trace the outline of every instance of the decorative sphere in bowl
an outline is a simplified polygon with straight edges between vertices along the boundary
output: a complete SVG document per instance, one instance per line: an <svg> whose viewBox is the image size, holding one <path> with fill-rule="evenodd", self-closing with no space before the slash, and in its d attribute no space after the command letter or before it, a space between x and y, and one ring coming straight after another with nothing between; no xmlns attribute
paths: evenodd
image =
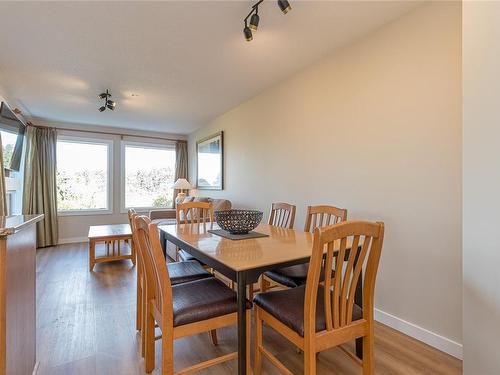
<svg viewBox="0 0 500 375"><path fill-rule="evenodd" d="M254 229L258 226L261 221L263 217L263 212L255 210L244 210L230 209L232 210L216 211L214 214L216 223L223 229L233 234L246 234Z"/></svg>

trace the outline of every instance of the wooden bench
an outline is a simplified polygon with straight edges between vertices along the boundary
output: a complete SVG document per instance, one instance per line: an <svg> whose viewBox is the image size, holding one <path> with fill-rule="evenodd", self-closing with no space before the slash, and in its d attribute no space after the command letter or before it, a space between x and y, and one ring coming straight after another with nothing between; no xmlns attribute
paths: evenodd
<svg viewBox="0 0 500 375"><path fill-rule="evenodd" d="M118 260L131 260L134 265L136 264L136 251L132 243L132 232L129 224L118 224L114 225L108 225L90 226L88 235L89 243L89 268L92 272L95 264L100 263ZM104 242L105 246L106 254L97 258L96 259L95 252L96 243L100 242ZM121 240L129 244L131 250L130 254L121 254Z"/></svg>

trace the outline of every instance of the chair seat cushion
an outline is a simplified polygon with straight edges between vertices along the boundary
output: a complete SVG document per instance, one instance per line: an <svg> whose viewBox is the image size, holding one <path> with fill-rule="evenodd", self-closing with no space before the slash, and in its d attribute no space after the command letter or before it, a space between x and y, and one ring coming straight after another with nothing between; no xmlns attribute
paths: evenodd
<svg viewBox="0 0 500 375"><path fill-rule="evenodd" d="M237 297L235 292L219 280L215 278L208 278L200 280L194 281L176 285L172 287L173 301L173 326L179 326L221 316L228 314L237 312ZM247 301L247 309L251 309L252 303Z"/></svg>
<svg viewBox="0 0 500 375"><path fill-rule="evenodd" d="M171 285L176 285L178 284L205 278L213 277L213 275L211 274L202 267L199 262L195 261L184 261L180 262L168 263L167 267L171 283Z"/></svg>
<svg viewBox="0 0 500 375"><path fill-rule="evenodd" d="M303 337L304 335L304 314L305 292L305 285L295 288L258 294L254 297L254 303ZM316 333L326 329L326 325L324 307L324 299L323 297L324 289L321 285L318 289L318 295L316 307ZM358 305L354 304L353 311L353 321L362 318L362 310Z"/></svg>
<svg viewBox="0 0 500 375"><path fill-rule="evenodd" d="M182 249L178 251L178 256L180 261L196 261L199 263L200 263L197 259L190 254L184 250L182 250Z"/></svg>
<svg viewBox="0 0 500 375"><path fill-rule="evenodd" d="M275 270L267 271L263 274L272 280L282 285L286 286L290 288L294 288L305 284L307 277L309 263L305 263L288 267L280 268Z"/></svg>

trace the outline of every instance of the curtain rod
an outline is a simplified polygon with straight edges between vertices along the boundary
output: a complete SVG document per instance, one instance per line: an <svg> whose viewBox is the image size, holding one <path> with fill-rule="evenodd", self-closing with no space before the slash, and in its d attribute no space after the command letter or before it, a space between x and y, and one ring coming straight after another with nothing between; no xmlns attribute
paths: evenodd
<svg viewBox="0 0 500 375"><path fill-rule="evenodd" d="M187 143L187 141L185 140L171 138L155 136L136 135L102 131L82 130L74 129L57 127L53 127L41 125L36 125L28 121L27 124L35 127L42 128L52 128L58 130L74 132L79 132L97 134L101 134L118 136L123 137L131 137L149 139L165 140L170 141L182 143Z"/></svg>
<svg viewBox="0 0 500 375"><path fill-rule="evenodd" d="M149 139L153 139L164 140L183 143L187 143L187 140L176 139L164 137L156 136L150 136L138 135L109 132L102 131L82 130L72 129L68 128L54 127L42 125L34 125L31 121L27 121L26 124L32 126L39 128L52 128L58 130L76 132L99 134L111 135L123 137L132 137ZM17 114L23 114L18 108L15 108L14 111Z"/></svg>

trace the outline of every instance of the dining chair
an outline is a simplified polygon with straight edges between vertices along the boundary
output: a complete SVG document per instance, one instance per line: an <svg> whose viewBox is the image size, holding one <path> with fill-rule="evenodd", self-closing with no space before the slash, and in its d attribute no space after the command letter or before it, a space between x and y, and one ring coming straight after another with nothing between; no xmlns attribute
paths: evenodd
<svg viewBox="0 0 500 375"><path fill-rule="evenodd" d="M304 264L301 264L277 269L265 272L262 277L260 291L264 292L268 290L270 285L270 281L275 283L279 286L292 288L306 284L309 263ZM348 210L326 205L320 205L316 206L308 206L307 211L304 229L305 232L313 232L316 228L338 223L347 220L347 211Z"/></svg>
<svg viewBox="0 0 500 375"><path fill-rule="evenodd" d="M311 257L306 284L300 287L258 294L255 298L256 330L256 342L254 375L261 375L262 354L284 374L293 374L272 353L263 346L262 330L264 322L290 341L304 352L304 374L309 375L316 374L316 353L337 346L355 360L360 361L352 354L340 345L354 339L362 338L363 354L362 366L364 375L374 374L374 288L384 236L384 224L379 222L352 221L316 228L314 233ZM362 279L363 296L361 307L355 303L355 292L363 267L366 275ZM333 265L337 271L320 283L320 275L323 269L332 269ZM360 253L348 249L361 247ZM347 267L342 267L347 256ZM327 256L324 261L324 250Z"/></svg>
<svg viewBox="0 0 500 375"><path fill-rule="evenodd" d="M284 228L293 229L295 218L296 206L286 203L272 203L268 223L270 225L276 226Z"/></svg>
<svg viewBox="0 0 500 375"><path fill-rule="evenodd" d="M128 216L132 234L132 246L136 248L137 262L137 283L136 320L136 330L141 333L141 353L144 357L145 349L145 336L143 333L143 312L145 309L144 304L143 293L145 286L144 272L143 250L136 239L137 235L134 218L138 215L134 208L128 209ZM167 267L169 272L171 284L175 285L200 279L212 277L214 276L205 270L198 262L192 261L167 263ZM215 330L209 334L213 344L217 346L217 335Z"/></svg>
<svg viewBox="0 0 500 375"><path fill-rule="evenodd" d="M191 202L183 203L176 205L176 220L177 224L189 224L206 225L208 222L211 226L214 221L214 211L212 203L208 202L197 202L193 201ZM177 248L176 251L176 260L188 261L198 261L197 259L185 251Z"/></svg>
<svg viewBox="0 0 500 375"><path fill-rule="evenodd" d="M227 287L219 280L212 277L172 286L161 247L157 225L145 216L134 216L137 241L143 252L146 285L144 295L146 303L144 313L144 325L146 342L145 355L146 373L152 372L155 366L155 324L161 331L162 349L162 375L172 375L174 371L174 364L173 345L175 339L210 331L227 326L236 325L237 321L237 298L236 293ZM187 374L237 358L237 352L233 352L193 365L176 373L180 374ZM250 315L251 303L247 301L246 323L248 331L250 326ZM249 341L247 343L247 363L250 363ZM247 332L248 340L251 335Z"/></svg>

